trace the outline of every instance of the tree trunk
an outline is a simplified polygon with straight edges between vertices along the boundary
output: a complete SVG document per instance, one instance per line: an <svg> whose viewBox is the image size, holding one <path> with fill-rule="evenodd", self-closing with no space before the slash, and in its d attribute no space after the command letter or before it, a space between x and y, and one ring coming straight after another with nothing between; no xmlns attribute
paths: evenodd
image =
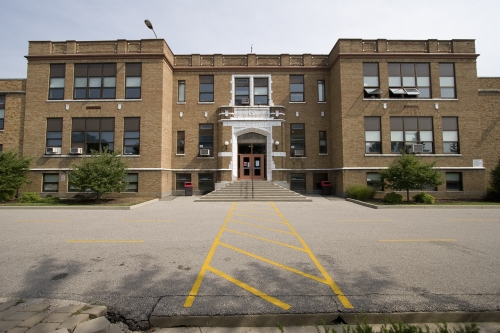
<svg viewBox="0 0 500 333"><path fill-rule="evenodd" d="M409 204L410 200L409 189L407 189L407 201Z"/></svg>

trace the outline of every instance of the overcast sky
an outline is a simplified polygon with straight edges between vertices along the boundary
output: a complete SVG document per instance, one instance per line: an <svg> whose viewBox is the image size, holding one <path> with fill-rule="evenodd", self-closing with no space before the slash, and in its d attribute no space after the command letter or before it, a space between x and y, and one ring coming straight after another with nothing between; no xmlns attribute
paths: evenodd
<svg viewBox="0 0 500 333"><path fill-rule="evenodd" d="M496 0L333 0L88 0L2 0L0 11L2 18L0 33L2 44L0 48L0 78L25 78L28 41L41 40L61 41L70 40L107 40L126 39L133 40L154 38L153 32L144 25L144 19L149 19L153 24L157 36L166 40L174 54L215 54L249 54L253 44L253 54L301 54L305 53L328 54L339 38L386 39L476 39L476 52L480 54L477 64L478 76L500 76L500 42L498 37L500 30L500 1Z"/></svg>

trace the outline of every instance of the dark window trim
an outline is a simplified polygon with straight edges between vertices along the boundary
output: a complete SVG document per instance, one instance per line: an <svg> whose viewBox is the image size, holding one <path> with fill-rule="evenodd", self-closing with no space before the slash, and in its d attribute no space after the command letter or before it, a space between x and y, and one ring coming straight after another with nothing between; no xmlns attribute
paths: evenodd
<svg viewBox="0 0 500 333"><path fill-rule="evenodd" d="M74 80L73 99L76 100L99 99L116 99L116 78L117 68L116 63L83 64L78 63L73 65L75 70ZM100 78L101 82L99 87L90 87L90 78ZM105 78L114 78L114 86L105 87ZM77 79L81 79L86 78L86 86L77 87L76 84ZM91 71L93 71L97 66L101 66L100 70L100 75L92 75ZM91 96L94 90L98 91L96 90L99 89L99 97L95 96ZM77 97L77 91L82 94L85 90L85 97ZM112 97L104 97L105 94L112 91L113 95ZM80 71L84 71L87 73L84 75L80 75L76 73ZM113 69L112 64L114 67Z"/></svg>
<svg viewBox="0 0 500 333"><path fill-rule="evenodd" d="M115 117L73 117L72 120L72 131L71 148L83 148L84 154L90 154L92 149L92 148L87 146L90 144L98 144L98 151L103 151L104 148L108 148L110 152L114 152L115 134ZM89 130L87 126L89 121L98 119L99 123L99 130ZM98 142L89 142L89 132L98 132L99 134ZM101 142L106 139L104 139L102 133L111 131L113 134L113 141ZM103 120L112 120L113 125L111 130L104 128ZM83 130L78 128L75 129L75 120L84 120ZM83 141L75 141L75 135L83 132Z"/></svg>
<svg viewBox="0 0 500 333"><path fill-rule="evenodd" d="M123 149L123 155L140 155L140 117L124 117L124 126ZM137 144L129 144L133 140L137 140ZM129 149L133 149L131 153ZM137 124L133 123L137 122Z"/></svg>
<svg viewBox="0 0 500 333"><path fill-rule="evenodd" d="M42 174L42 192L59 192L59 174L57 173L46 173ZM57 181L47 182L46 183L45 177L47 176L57 176ZM56 190L46 190L45 186L48 185L53 185L55 184L57 188Z"/></svg>
<svg viewBox="0 0 500 333"><path fill-rule="evenodd" d="M304 75L295 75L295 74L289 76L290 86L290 94L289 101L293 103L294 102L305 102L304 81ZM297 99L294 98L299 98Z"/></svg>
<svg viewBox="0 0 500 333"><path fill-rule="evenodd" d="M126 67L125 90L125 99L141 99L142 89L142 63L126 63ZM128 86L127 78L139 78L140 82L139 86ZM137 68L133 68L134 65Z"/></svg>
<svg viewBox="0 0 500 333"><path fill-rule="evenodd" d="M66 80L65 79L65 71L66 67L65 64L50 64L49 85L48 99L51 100L64 100L64 93ZM53 88L51 87L53 79L63 79L63 86L61 87Z"/></svg>
<svg viewBox="0 0 500 333"><path fill-rule="evenodd" d="M290 157L306 157L306 140L305 123L290 123ZM300 151L302 150L302 155L298 154L297 150ZM298 133L294 133L295 130Z"/></svg>
<svg viewBox="0 0 500 333"><path fill-rule="evenodd" d="M214 75L200 75L199 78L199 102L206 103L210 103L214 102Z"/></svg>

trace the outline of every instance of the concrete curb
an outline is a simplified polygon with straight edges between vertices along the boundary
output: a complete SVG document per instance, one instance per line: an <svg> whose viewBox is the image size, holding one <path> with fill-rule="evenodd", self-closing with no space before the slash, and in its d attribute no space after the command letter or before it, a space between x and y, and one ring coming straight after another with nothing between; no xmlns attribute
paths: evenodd
<svg viewBox="0 0 500 333"><path fill-rule="evenodd" d="M500 205L377 205L357 200L350 198L346 198L345 200L359 205L375 209L500 209Z"/></svg>
<svg viewBox="0 0 500 333"><path fill-rule="evenodd" d="M442 323L443 321L449 323L468 323L491 322L500 323L500 311L488 311L484 312L432 312L396 313L356 313L340 314L340 318L345 322L350 325L356 324L356 322L362 323L365 317L368 324L389 324L391 320L395 322L414 323Z"/></svg>
<svg viewBox="0 0 500 333"><path fill-rule="evenodd" d="M49 209L64 210L130 210L142 207L149 204L160 201L156 198L151 200L134 205L130 206L93 206L85 205L51 206L6 206L0 205L0 209L40 209L45 210Z"/></svg>

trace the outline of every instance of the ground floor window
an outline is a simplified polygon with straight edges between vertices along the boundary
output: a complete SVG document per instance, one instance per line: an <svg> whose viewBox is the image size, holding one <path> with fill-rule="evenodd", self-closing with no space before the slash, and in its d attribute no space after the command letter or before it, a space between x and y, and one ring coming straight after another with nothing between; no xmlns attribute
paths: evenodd
<svg viewBox="0 0 500 333"><path fill-rule="evenodd" d="M295 174L291 174L291 176L290 189L296 191L301 190L305 191L306 189L306 174L304 173L293 173Z"/></svg>
<svg viewBox="0 0 500 333"><path fill-rule="evenodd" d="M462 183L462 174L459 172L447 172L446 175L446 190L449 191L461 191L463 190Z"/></svg>
<svg viewBox="0 0 500 333"><path fill-rule="evenodd" d="M381 175L375 172L369 172L366 174L367 186L371 187L377 191L383 191L383 185Z"/></svg>
<svg viewBox="0 0 500 333"><path fill-rule="evenodd" d="M138 192L138 174L136 173L130 173L125 176L124 181L128 183L126 190L126 192Z"/></svg>
<svg viewBox="0 0 500 333"><path fill-rule="evenodd" d="M42 192L58 192L59 182L59 175L57 174L43 174L43 187Z"/></svg>
<svg viewBox="0 0 500 333"><path fill-rule="evenodd" d="M206 193L210 192L214 190L214 174L212 173L200 173L198 176L198 189L204 193Z"/></svg>
<svg viewBox="0 0 500 333"><path fill-rule="evenodd" d="M328 173L314 173L313 176L313 190L320 190L322 189L321 184L322 181L327 181L328 179Z"/></svg>
<svg viewBox="0 0 500 333"><path fill-rule="evenodd" d="M184 190L184 183L187 182L191 182L191 174L176 174L176 190Z"/></svg>

